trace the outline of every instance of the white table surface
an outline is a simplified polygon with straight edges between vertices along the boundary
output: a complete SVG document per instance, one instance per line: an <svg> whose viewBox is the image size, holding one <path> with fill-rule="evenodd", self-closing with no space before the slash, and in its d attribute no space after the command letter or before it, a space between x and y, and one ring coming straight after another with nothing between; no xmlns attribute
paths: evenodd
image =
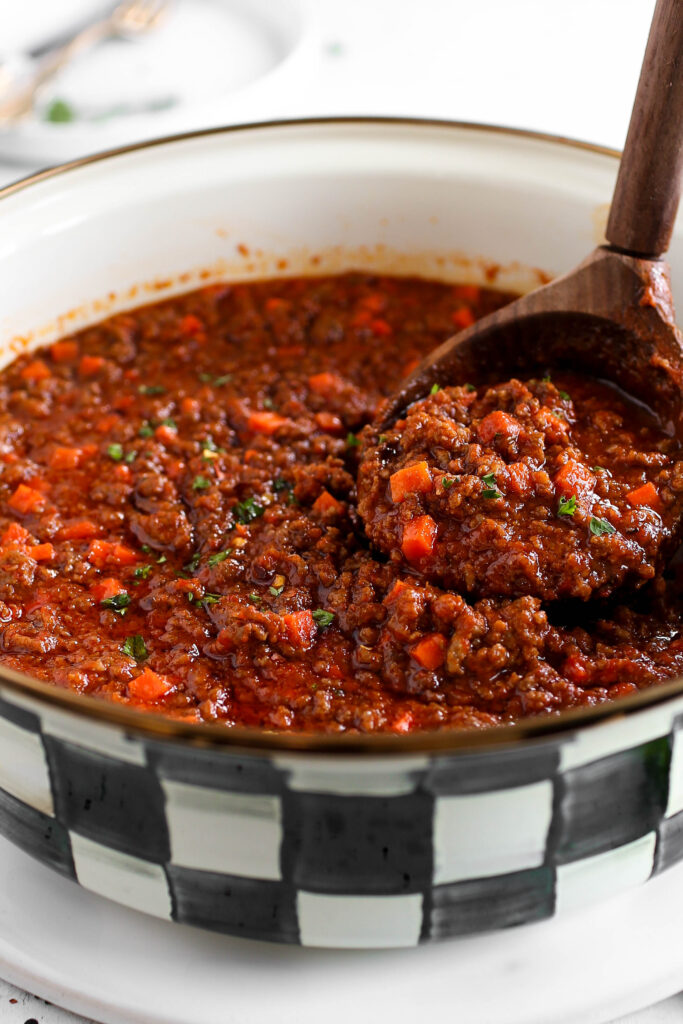
<svg viewBox="0 0 683 1024"><path fill-rule="evenodd" d="M247 92L240 102L228 97L197 113L197 127L239 121L333 114L370 114L426 116L499 123L570 136L618 148L623 144L654 0L551 0L363 0L309 0L312 41L303 64L292 69L286 87L271 95ZM0 1024L74 1024L82 1019L0 981ZM679 1024L683 1018L683 994L619 1020L619 1024ZM38 168L4 161L0 141L0 185L11 182ZM53 0L22 0L22 17L33 6L36 20ZM15 0L0 0L0 19L11 19Z"/></svg>

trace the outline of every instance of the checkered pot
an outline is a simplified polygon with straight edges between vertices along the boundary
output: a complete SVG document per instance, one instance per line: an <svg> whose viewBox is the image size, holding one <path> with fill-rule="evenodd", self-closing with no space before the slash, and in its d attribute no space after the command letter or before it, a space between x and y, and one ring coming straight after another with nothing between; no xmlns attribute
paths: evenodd
<svg viewBox="0 0 683 1024"><path fill-rule="evenodd" d="M405 946L541 920L634 887L683 858L683 697L622 712L618 706L605 718L584 725L537 736L512 733L513 743L446 747L402 753L397 742L370 755L362 750L294 751L266 737L260 749L236 749L224 741L196 743L189 726L176 736L172 725L150 716L148 729L124 709L114 722L107 707L42 686L0 682L0 833L34 857L93 892L157 916L233 935L312 946Z"/></svg>

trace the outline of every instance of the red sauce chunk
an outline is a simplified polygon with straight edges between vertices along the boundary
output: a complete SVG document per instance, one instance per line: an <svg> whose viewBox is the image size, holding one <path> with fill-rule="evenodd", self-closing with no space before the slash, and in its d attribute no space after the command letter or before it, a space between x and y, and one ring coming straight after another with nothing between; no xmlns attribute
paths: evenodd
<svg viewBox="0 0 683 1024"><path fill-rule="evenodd" d="M605 384L565 374L538 381L509 381L492 388L449 387L412 406L404 420L380 438L370 426L379 404L431 348L511 298L493 290L390 277L343 275L212 287L120 315L16 360L0 374L0 663L64 688L184 720L313 732L405 732L442 727L481 727L615 698L683 672L679 587L669 549L683 491L683 471L676 446L649 414Z"/></svg>

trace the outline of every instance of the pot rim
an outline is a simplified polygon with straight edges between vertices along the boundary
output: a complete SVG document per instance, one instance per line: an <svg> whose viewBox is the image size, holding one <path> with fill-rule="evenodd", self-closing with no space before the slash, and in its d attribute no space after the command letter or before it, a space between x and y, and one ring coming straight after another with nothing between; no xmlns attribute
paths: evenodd
<svg viewBox="0 0 683 1024"><path fill-rule="evenodd" d="M130 734L159 741L168 740L248 754L299 752L334 755L359 754L385 756L433 753L471 753L504 747L515 748L522 744L567 734L578 728L630 716L683 695L683 677L598 706L572 709L553 716L537 716L509 725L494 726L480 731L461 729L434 730L403 736L391 734L338 734L278 733L260 729L186 722L101 701L63 689L0 665L0 690L35 699L38 703L104 724L118 726ZM379 125L471 131L549 143L619 159L619 150L549 133L485 123L411 117L369 116L330 116L274 120L217 127L170 135L106 150L37 172L0 189L0 201L35 185L88 165L159 146L234 133L250 133L277 128L340 125Z"/></svg>

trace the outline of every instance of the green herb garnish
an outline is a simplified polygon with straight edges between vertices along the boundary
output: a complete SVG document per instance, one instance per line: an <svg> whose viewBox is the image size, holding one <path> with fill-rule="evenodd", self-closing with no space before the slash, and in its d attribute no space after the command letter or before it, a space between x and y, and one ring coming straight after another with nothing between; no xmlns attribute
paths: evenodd
<svg viewBox="0 0 683 1024"><path fill-rule="evenodd" d="M494 473L491 472L481 477L482 482L485 486L482 492L482 497L486 499L492 499L501 498L502 494L498 489L496 485L497 481Z"/></svg>
<svg viewBox="0 0 683 1024"><path fill-rule="evenodd" d="M168 417L161 421L161 425L166 426L173 430L177 430L178 428L176 422L172 418Z"/></svg>
<svg viewBox="0 0 683 1024"><path fill-rule="evenodd" d="M249 599L252 603L256 604L260 604L263 600L261 596L255 592L251 592L249 595Z"/></svg>
<svg viewBox="0 0 683 1024"><path fill-rule="evenodd" d="M166 556L162 554L156 559L158 565L163 564L167 562L167 556Z"/></svg>
<svg viewBox="0 0 683 1024"><path fill-rule="evenodd" d="M386 443L387 439L387 435L385 434L380 434L378 438L378 444L382 444Z"/></svg>
<svg viewBox="0 0 683 1024"><path fill-rule="evenodd" d="M150 396L159 395L164 394L166 390L165 387L158 385L146 385L139 385L138 390L140 394Z"/></svg>
<svg viewBox="0 0 683 1024"><path fill-rule="evenodd" d="M237 521L242 524L247 524L264 514L264 508L257 503L253 497L249 497L243 501L236 504L233 509L233 512Z"/></svg>
<svg viewBox="0 0 683 1024"><path fill-rule="evenodd" d="M468 383L464 385L465 390L470 393L476 391L476 388L470 383Z"/></svg>
<svg viewBox="0 0 683 1024"><path fill-rule="evenodd" d="M141 438L149 438L154 436L154 429L149 422L145 421L139 429L138 434Z"/></svg>
<svg viewBox="0 0 683 1024"><path fill-rule="evenodd" d="M109 445L107 449L107 453L110 458L115 461L120 461L123 459L124 455L123 449L121 443L114 443Z"/></svg>
<svg viewBox="0 0 683 1024"><path fill-rule="evenodd" d="M432 385L432 386L429 393L430 395L434 395L438 393L441 389L440 385L436 383Z"/></svg>
<svg viewBox="0 0 683 1024"><path fill-rule="evenodd" d="M109 598L105 598L100 602L103 607L112 610L115 614L124 615L126 609L130 604L130 597L127 592L123 591Z"/></svg>
<svg viewBox="0 0 683 1024"><path fill-rule="evenodd" d="M277 493L287 490L291 490L293 486L290 482L280 477L278 477L273 480L273 491Z"/></svg>
<svg viewBox="0 0 683 1024"><path fill-rule="evenodd" d="M273 596L278 596L282 593L284 589L284 585L278 587L274 586L269 586L269 593Z"/></svg>
<svg viewBox="0 0 683 1024"><path fill-rule="evenodd" d="M215 387L221 387L232 380L232 374L228 373L217 377L214 379L213 383Z"/></svg>
<svg viewBox="0 0 683 1024"><path fill-rule="evenodd" d="M192 484L193 491L200 491L205 490L211 487L211 480L203 476L199 475L195 477L195 478Z"/></svg>
<svg viewBox="0 0 683 1024"><path fill-rule="evenodd" d="M125 455L125 463L130 465L134 462L137 456L137 450L132 450Z"/></svg>
<svg viewBox="0 0 683 1024"><path fill-rule="evenodd" d="M558 508L558 515L563 516L573 516L576 510L577 504L576 496L573 495L569 498L560 497Z"/></svg>
<svg viewBox="0 0 683 1024"><path fill-rule="evenodd" d="M617 531L614 526L606 520L601 518L592 517L590 520L589 527L591 533L595 536L600 536L613 534Z"/></svg>
<svg viewBox="0 0 683 1024"><path fill-rule="evenodd" d="M208 558L208 567L214 567L222 562L228 558L232 549L228 549L223 551L216 553L212 555Z"/></svg>
<svg viewBox="0 0 683 1024"><path fill-rule="evenodd" d="M182 568L189 572L194 572L197 568L199 564L201 557L200 552L195 552L189 562L184 565Z"/></svg>
<svg viewBox="0 0 683 1024"><path fill-rule="evenodd" d="M328 628L334 620L336 614L322 609L317 609L312 612L312 616L320 632Z"/></svg>
<svg viewBox="0 0 683 1024"><path fill-rule="evenodd" d="M456 481L445 477L442 480L442 486L446 489L450 489Z"/></svg>
<svg viewBox="0 0 683 1024"><path fill-rule="evenodd" d="M563 390L559 390L558 393L560 397L564 400L569 401L571 400L570 397L569 393Z"/></svg>
<svg viewBox="0 0 683 1024"><path fill-rule="evenodd" d="M203 604L208 605L212 605L218 603L221 599L222 595L213 593L205 593L201 600Z"/></svg>
<svg viewBox="0 0 683 1024"><path fill-rule="evenodd" d="M347 446L352 447L356 447L360 445L360 440L356 435L349 431L346 438L346 442Z"/></svg>
<svg viewBox="0 0 683 1024"><path fill-rule="evenodd" d="M54 99L47 108L44 114L44 119L49 122L54 123L67 123L71 122L76 118L72 106L62 99Z"/></svg>
<svg viewBox="0 0 683 1024"><path fill-rule="evenodd" d="M121 648L122 652L139 662L148 659L148 651L144 640L141 635L137 634L126 638Z"/></svg>
<svg viewBox="0 0 683 1024"><path fill-rule="evenodd" d="M134 571L134 577L137 579L147 579L152 571L152 566L148 565L137 567Z"/></svg>

